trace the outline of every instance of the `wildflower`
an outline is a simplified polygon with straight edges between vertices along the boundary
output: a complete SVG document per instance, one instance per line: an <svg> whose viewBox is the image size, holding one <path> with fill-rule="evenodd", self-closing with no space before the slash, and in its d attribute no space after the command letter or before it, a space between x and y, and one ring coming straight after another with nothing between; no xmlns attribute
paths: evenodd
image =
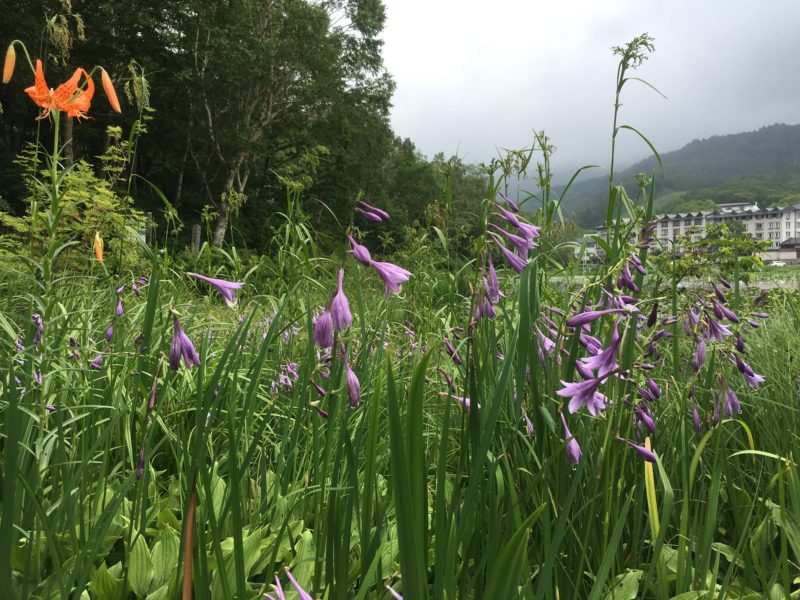
<svg viewBox="0 0 800 600"><path fill-rule="evenodd" d="M351 407L357 407L360 403L360 382L357 376L351 367L349 362L345 356L343 355L345 371L345 380L348 391L349 403Z"/></svg>
<svg viewBox="0 0 800 600"><path fill-rule="evenodd" d="M638 292L639 290L638 286L634 282L629 268L626 265L621 271L620 276L617 283L617 287L621 289L624 287L628 289L633 292Z"/></svg>
<svg viewBox="0 0 800 600"><path fill-rule="evenodd" d="M197 273L189 272L187 274L206 282L213 286L223 298L226 304L230 308L235 307L236 303L235 294L235 290L242 288L244 284L240 282L232 282L220 279L217 279L204 276Z"/></svg>
<svg viewBox="0 0 800 600"><path fill-rule="evenodd" d="M570 431L563 413L560 414L564 432L564 439L567 440L566 447L566 453L569 460L574 464L580 462L582 455L581 449L579 444Z"/></svg>
<svg viewBox="0 0 800 600"><path fill-rule="evenodd" d="M200 365L200 358L192 342L182 329L177 317L173 315L173 324L174 332L169 355L169 363L170 367L173 371L177 371L180 366L181 358L187 368L191 369L193 365Z"/></svg>
<svg viewBox="0 0 800 600"><path fill-rule="evenodd" d="M376 261L372 261L371 264L383 280L386 287L386 298L392 292L399 293L401 284L407 281L413 275L409 271L391 263Z"/></svg>
<svg viewBox="0 0 800 600"><path fill-rule="evenodd" d="M531 420L525 412L523 412L523 417L526 427L527 432L529 436L533 437L535 433L534 428L533 422Z"/></svg>
<svg viewBox="0 0 800 600"><path fill-rule="evenodd" d="M618 329L618 322L615 320L611 343L608 348L597 354L589 358L581 359L589 369L597 370L599 379L606 376L617 368L615 361L621 339Z"/></svg>
<svg viewBox="0 0 800 600"><path fill-rule="evenodd" d="M626 439L621 438L617 438L618 440L627 444L637 452L642 459L648 462L656 462L656 456L654 452L647 448L643 446L638 445L631 441Z"/></svg>
<svg viewBox="0 0 800 600"><path fill-rule="evenodd" d="M372 222L382 222L386 220L390 220L390 216L387 212L359 199L357 202L358 206L354 210Z"/></svg>
<svg viewBox="0 0 800 600"><path fill-rule="evenodd" d="M137 298L142 296L141 295L141 291L139 287L135 281L131 283L131 286L132 290Z"/></svg>
<svg viewBox="0 0 800 600"><path fill-rule="evenodd" d="M520 257L527 260L529 251L535 248L536 244L530 240L510 233L499 227L493 224L490 224L491 227L504 236L512 243Z"/></svg>
<svg viewBox="0 0 800 600"><path fill-rule="evenodd" d="M715 313L719 312L718 318L726 318L730 321L734 323L738 323L741 321L736 314L732 311L726 307L715 300L712 299L712 306Z"/></svg>
<svg viewBox="0 0 800 600"><path fill-rule="evenodd" d="M530 240L539 236L539 228L533 225L524 222L511 212L505 210L502 206L496 205L496 208L501 212L495 214L515 227L521 232L523 236Z"/></svg>
<svg viewBox="0 0 800 600"><path fill-rule="evenodd" d="M506 204L513 212L518 213L520 212L520 207L506 195L503 193L498 191L498 194Z"/></svg>
<svg viewBox="0 0 800 600"><path fill-rule="evenodd" d="M111 343L110 342L113 336L113 323L110 323L105 332L105 339L107 343Z"/></svg>
<svg viewBox="0 0 800 600"><path fill-rule="evenodd" d="M314 600L299 584L291 574L287 567L286 574L296 591L300 600ZM277 595L277 600L281 600L285 600L285 594L278 577L276 575L275 582L275 591ZM265 597L270 600L276 600L271 594L265 594Z"/></svg>
<svg viewBox="0 0 800 600"><path fill-rule="evenodd" d="M501 251L512 268L519 273L522 273L528 265L527 261L508 250L499 238L496 235L492 234L496 244Z"/></svg>
<svg viewBox="0 0 800 600"><path fill-rule="evenodd" d="M124 313L124 309L121 297L118 297L118 303L116 309L116 313L117 317L121 317Z"/></svg>
<svg viewBox="0 0 800 600"><path fill-rule="evenodd" d="M717 341L722 342L724 336L729 336L733 333L723 324L712 318L708 318L709 332L709 338Z"/></svg>
<svg viewBox="0 0 800 600"><path fill-rule="evenodd" d="M98 354L90 363L90 368L94 370L100 370L101 368L101 364L103 359L103 355L102 354Z"/></svg>
<svg viewBox="0 0 800 600"><path fill-rule="evenodd" d="M649 327L653 327L657 320L658 303L656 300L653 305L647 319L646 325Z"/></svg>
<svg viewBox="0 0 800 600"><path fill-rule="evenodd" d="M43 332L43 318L37 313L33 313L31 319L31 323L36 326L36 331L34 332L34 336L32 342L33 345L38 345L41 341L42 336Z"/></svg>
<svg viewBox="0 0 800 600"><path fill-rule="evenodd" d="M493 304L499 301L499 299L502 295L500 289L496 271L493 264L491 253L488 253L488 276L486 289L487 295L487 299Z"/></svg>
<svg viewBox="0 0 800 600"><path fill-rule="evenodd" d="M459 355L456 348L448 338L444 338L444 343L445 349L452 359L455 365L461 365L463 361Z"/></svg>
<svg viewBox="0 0 800 600"><path fill-rule="evenodd" d="M626 312L625 309L617 308L611 309L585 311L573 316L566 321L566 325L572 327L579 327L589 323L607 314Z"/></svg>
<svg viewBox="0 0 800 600"><path fill-rule="evenodd" d="M52 110L64 111L69 117L85 118L94 92L94 83L89 77L85 70L81 68L76 69L71 78L53 91L46 84L41 60L36 59L35 84L25 89L25 91L35 103L43 109L38 119L48 118ZM77 87L82 75L85 79L85 89Z"/></svg>
<svg viewBox="0 0 800 600"><path fill-rule="evenodd" d="M744 339L740 336L737 335L736 340L735 338L734 345L735 347L740 353L745 354L746 352L745 343Z"/></svg>
<svg viewBox="0 0 800 600"><path fill-rule="evenodd" d="M352 325L353 322L348 300L343 291L343 284L344 270L340 268L338 276L338 286L337 291L330 303L329 308L334 331L341 331Z"/></svg>
<svg viewBox="0 0 800 600"><path fill-rule="evenodd" d="M697 438L702 435L702 424L701 419L695 402L693 398L692 418L693 424Z"/></svg>
<svg viewBox="0 0 800 600"><path fill-rule="evenodd" d="M759 384L765 381L764 377L755 373L750 365L737 356L735 356L735 363L738 369L742 374L748 384L754 389L759 387Z"/></svg>
<svg viewBox="0 0 800 600"><path fill-rule="evenodd" d="M353 249L353 256L357 261L365 266L370 266L372 263L371 256L369 250L364 246L356 242L352 235L348 235L347 237L351 244Z"/></svg>
<svg viewBox="0 0 800 600"><path fill-rule="evenodd" d="M741 406L737 396L733 390L728 387L725 391L723 397L723 405L726 416L731 417L735 411L735 413L741 413Z"/></svg>
<svg viewBox="0 0 800 600"><path fill-rule="evenodd" d="M695 372L699 371L703 365L705 361L706 353L706 344L705 340L701 339L698 344L697 348L693 356L692 363L692 367Z"/></svg>
<svg viewBox="0 0 800 600"><path fill-rule="evenodd" d="M606 408L606 396L596 390L601 381L599 378L593 378L580 382L569 383L562 380L561 382L564 387L556 392L558 396L571 398L568 407L570 413L572 414L585 407L592 416L597 416L600 412Z"/></svg>
<svg viewBox="0 0 800 600"><path fill-rule="evenodd" d="M93 245L96 256L98 262L102 264L103 262L103 256L104 244L103 240L100 236L99 232L96 232L95 235Z"/></svg>
<svg viewBox="0 0 800 600"><path fill-rule="evenodd" d="M653 395L656 399L660 397L661 393L660 387L654 379L647 377L647 385L649 389Z"/></svg>
<svg viewBox="0 0 800 600"><path fill-rule="evenodd" d="M475 309L473 317L473 320L477 321L481 318L494 319L496 316L496 312L493 305L488 298L488 284L484 278L484 290L479 291L476 301Z"/></svg>
<svg viewBox="0 0 800 600"><path fill-rule="evenodd" d="M321 315L314 320L313 327L313 341L322 348L328 348L332 347L334 342L333 325L331 314L327 308Z"/></svg>
<svg viewBox="0 0 800 600"><path fill-rule="evenodd" d="M111 78L105 69L101 68L101 80L104 90L110 105L115 112L121 113L121 108Z"/></svg>
<svg viewBox="0 0 800 600"><path fill-rule="evenodd" d="M656 429L656 426L652 416L646 408L639 404L634 409L634 417L637 422L647 428L651 433L655 433Z"/></svg>
<svg viewBox="0 0 800 600"><path fill-rule="evenodd" d="M450 395L462 408L466 413L469 413L471 409L471 399L467 397L460 396L454 395ZM479 403L476 405L479 410L482 407Z"/></svg>
<svg viewBox="0 0 800 600"><path fill-rule="evenodd" d="M2 80L3 84L7 84L10 80L13 74L15 66L16 58L16 54L13 42L8 47L4 63Z"/></svg>

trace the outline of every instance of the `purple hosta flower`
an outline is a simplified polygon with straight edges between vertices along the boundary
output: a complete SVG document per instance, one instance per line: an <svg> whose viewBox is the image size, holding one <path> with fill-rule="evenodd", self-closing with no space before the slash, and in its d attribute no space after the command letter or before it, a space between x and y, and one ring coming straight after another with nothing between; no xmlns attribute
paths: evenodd
<svg viewBox="0 0 800 600"><path fill-rule="evenodd" d="M521 274L528 265L527 261L514 253L507 249L498 236L491 234L498 248L500 249L507 261L513 269Z"/></svg>
<svg viewBox="0 0 800 600"><path fill-rule="evenodd" d="M723 342L723 336L729 336L733 334L725 325L713 318L709 317L708 322L709 330L708 337L719 342Z"/></svg>
<svg viewBox="0 0 800 600"><path fill-rule="evenodd" d="M642 386L638 387L638 392L641 398L648 402L652 402L656 400L656 397L651 393L653 392L649 389Z"/></svg>
<svg viewBox="0 0 800 600"><path fill-rule="evenodd" d="M628 312L624 309L618 308L610 308L612 309L584 311L571 317L566 321L566 325L572 327L580 327L589 323L605 315L615 313Z"/></svg>
<svg viewBox="0 0 800 600"><path fill-rule="evenodd" d="M740 371L747 382L753 389L758 388L760 384L765 381L764 377L755 373L749 364L742 360L739 356L735 356L735 363L739 371Z"/></svg>
<svg viewBox="0 0 800 600"><path fill-rule="evenodd" d="M482 318L493 319L496 317L496 312L493 305L488 298L488 293L486 290L486 281L484 278L484 290L479 290L476 300L475 308L473 316L473 320L476 321Z"/></svg>
<svg viewBox="0 0 800 600"><path fill-rule="evenodd" d="M181 327L177 317L173 315L173 324L174 334L172 339L169 357L169 364L172 371L178 371L182 358L186 368L191 369L193 365L200 365L200 358L193 344Z"/></svg>
<svg viewBox="0 0 800 600"><path fill-rule="evenodd" d="M131 284L131 287L134 293L137 298L141 296L141 291L138 285L137 286L137 282L133 281Z"/></svg>
<svg viewBox="0 0 800 600"><path fill-rule="evenodd" d="M628 289L633 292L638 292L639 290L638 286L634 282L629 268L626 266L620 271L620 276L617 282L617 286L620 290L624 287Z"/></svg>
<svg viewBox="0 0 800 600"><path fill-rule="evenodd" d="M618 321L615 321L613 329L611 342L609 347L591 357L580 359L590 369L597 370L598 379L602 379L616 369L618 366L615 361L621 339L618 329Z"/></svg>
<svg viewBox="0 0 800 600"><path fill-rule="evenodd" d="M91 369L96 370L100 370L102 367L103 354L98 354L90 363L89 365Z"/></svg>
<svg viewBox="0 0 800 600"><path fill-rule="evenodd" d="M735 413L741 413L741 407L737 396L732 389L728 387L725 390L723 397L723 408L726 416L731 417Z"/></svg>
<svg viewBox="0 0 800 600"><path fill-rule="evenodd" d="M43 322L42 318L38 313L34 313L31 317L31 323L36 326L36 328L32 342L32 345L38 345L41 341L42 336L43 332Z"/></svg>
<svg viewBox="0 0 800 600"><path fill-rule="evenodd" d="M242 288L244 284L240 282L233 282L220 279L212 278L197 273L189 272L187 274L206 282L214 287L223 298L227 306L231 308L235 307L236 303L235 294L235 290Z"/></svg>
<svg viewBox="0 0 800 600"><path fill-rule="evenodd" d="M334 331L342 331L351 325L353 321L348 300L343 290L343 285L344 269L340 269L338 276L338 285L336 294L332 298L329 306L329 310Z"/></svg>
<svg viewBox="0 0 800 600"><path fill-rule="evenodd" d="M656 462L656 457L655 453L644 446L638 445L631 441L626 439L621 438L617 438L618 440L627 444L636 451L639 456L644 460L652 463Z"/></svg>
<svg viewBox="0 0 800 600"><path fill-rule="evenodd" d="M352 235L348 235L347 237L352 246L353 250L353 256L357 261L365 266L370 266L372 263L371 256L369 250L364 246L356 242Z"/></svg>
<svg viewBox="0 0 800 600"><path fill-rule="evenodd" d="M735 313L725 306L719 303L714 300L712 300L715 310L718 307L721 313L730 321L734 323L739 323L740 321L739 317Z"/></svg>
<svg viewBox="0 0 800 600"><path fill-rule="evenodd" d="M487 299L493 304L497 303L502 295L503 295L500 289L499 282L492 258L491 253L488 253L488 277L485 283L487 295Z"/></svg>
<svg viewBox="0 0 800 600"><path fill-rule="evenodd" d="M601 342L596 337L583 333L579 333L579 342L589 354L593 355L597 354L602 351L603 347Z"/></svg>
<svg viewBox="0 0 800 600"><path fill-rule="evenodd" d="M748 319L748 323L751 327L758 328L762 325L761 324L757 322L750 319Z"/></svg>
<svg viewBox="0 0 800 600"><path fill-rule="evenodd" d="M512 200L505 194L499 191L498 190L498 194L502 199L505 203L513 212L518 213L520 212L520 208L518 204Z"/></svg>
<svg viewBox="0 0 800 600"><path fill-rule="evenodd" d="M732 289L730 282L729 282L725 279L721 277L719 277L719 280L720 282L725 288L729 290Z"/></svg>
<svg viewBox="0 0 800 600"><path fill-rule="evenodd" d="M743 338L741 336L737 335L734 341L734 345L737 351L738 351L742 354L746 354L745 342Z"/></svg>
<svg viewBox="0 0 800 600"><path fill-rule="evenodd" d="M551 357L556 348L556 345L553 339L546 335L536 325L535 329L537 333L540 342L539 347L543 352Z"/></svg>
<svg viewBox="0 0 800 600"><path fill-rule="evenodd" d="M344 363L345 373L345 380L348 391L349 403L351 407L357 407L360 403L360 382L354 371L353 371L347 358L344 353L344 349L342 347L342 358Z"/></svg>
<svg viewBox="0 0 800 600"><path fill-rule="evenodd" d="M297 592L299 600L313 600L312 596L303 589L295 579L287 568L286 570L286 574L293 586ZM285 594L278 577L276 575L275 582L275 592L277 595L277 599L269 594L264 594L267 599L272 600L286 600Z"/></svg>
<svg viewBox="0 0 800 600"><path fill-rule="evenodd" d="M444 338L444 345L447 352L450 356L456 365L461 365L463 361L459 355L456 348L448 338Z"/></svg>
<svg viewBox="0 0 800 600"><path fill-rule="evenodd" d="M657 321L658 309L658 303L659 302L655 301L652 306L646 322L647 327L653 327Z"/></svg>
<svg viewBox="0 0 800 600"><path fill-rule="evenodd" d="M531 437L533 437L535 433L533 423L526 413L523 410L523 419L525 423L527 433Z"/></svg>
<svg viewBox="0 0 800 600"><path fill-rule="evenodd" d="M634 416L635 420L649 430L653 435L656 431L656 426L653 418L646 406L638 403L634 409Z"/></svg>
<svg viewBox="0 0 800 600"><path fill-rule="evenodd" d="M45 404L45 409L49 412L54 412L56 409L57 408L53 405L48 405L50 404L46 405Z"/></svg>
<svg viewBox="0 0 800 600"><path fill-rule="evenodd" d="M661 394L660 388L656 381L649 376L647 379L647 386L650 391L654 397L656 399L660 398Z"/></svg>
<svg viewBox="0 0 800 600"><path fill-rule="evenodd" d="M724 294L718 287L715 283L712 283L712 287L715 295L720 303L726 303L726 298Z"/></svg>
<svg viewBox="0 0 800 600"><path fill-rule="evenodd" d="M584 363L578 360L575 364L576 369L583 379L587 380L590 379L594 379L594 374L592 370Z"/></svg>
<svg viewBox="0 0 800 600"><path fill-rule="evenodd" d="M556 392L558 396L571 398L568 407L570 413L572 414L585 407L592 416L596 416L606 408L607 397L596 390L602 380L597 377L580 382L575 382L569 383L562 380L561 382L564 387Z"/></svg>
<svg viewBox="0 0 800 600"><path fill-rule="evenodd" d="M107 343L111 343L110 342L113 336L113 323L114 322L110 323L105 332L105 339Z"/></svg>
<svg viewBox="0 0 800 600"><path fill-rule="evenodd" d="M313 321L313 342L317 344L320 348L329 348L333 347L334 341L333 323L330 311L327 309Z"/></svg>
<svg viewBox="0 0 800 600"><path fill-rule="evenodd" d="M769 301L769 290L763 290L754 300L754 306L764 306L768 305Z"/></svg>
<svg viewBox="0 0 800 600"><path fill-rule="evenodd" d="M515 248L520 257L527 260L529 251L535 248L537 245L530 240L520 236L510 233L499 227L493 224L489 224L492 228L507 238Z"/></svg>
<svg viewBox="0 0 800 600"><path fill-rule="evenodd" d="M495 214L518 229L523 236L529 240L539 237L539 228L533 225L526 223L518 218L517 216L502 207L496 204L496 208L501 212Z"/></svg>
<svg viewBox="0 0 800 600"><path fill-rule="evenodd" d="M456 401L462 408L466 413L469 413L471 409L471 402L470 398L456 395L451 395L452 399ZM479 403L476 405L478 410L480 410L481 406Z"/></svg>
<svg viewBox="0 0 800 600"><path fill-rule="evenodd" d="M566 453L569 460L574 464L576 464L580 462L582 454L580 446L576 439L572 435L567 425L563 412L558 414L560 414L564 432L564 439L568 440L566 446Z"/></svg>
<svg viewBox="0 0 800 600"><path fill-rule="evenodd" d="M752 316L762 319L766 319L769 318L769 314L762 312L754 312L753 311Z"/></svg>
<svg viewBox="0 0 800 600"><path fill-rule="evenodd" d="M358 200L357 203L359 206L355 207L355 211L365 217L369 222L378 223L390 219L390 215L385 211L374 206L364 201Z"/></svg>
<svg viewBox="0 0 800 600"><path fill-rule="evenodd" d="M310 406L315 409L315 410L319 416L326 420L330 417L329 416L328 412L319 407L319 402L317 401L310 403Z"/></svg>
<svg viewBox="0 0 800 600"><path fill-rule="evenodd" d="M316 392L319 396L324 398L325 397L327 393L325 389L320 386L320 385L313 381L311 382L312 386Z"/></svg>
<svg viewBox="0 0 800 600"><path fill-rule="evenodd" d="M701 436L703 431L701 418L694 398L692 400L692 418L693 424L697 438Z"/></svg>
<svg viewBox="0 0 800 600"><path fill-rule="evenodd" d="M634 267L637 271L643 275L646 275L646 270L643 264L638 256L633 253L630 257L630 262Z"/></svg>
<svg viewBox="0 0 800 600"><path fill-rule="evenodd" d="M698 372L703 365L705 361L706 355L706 343L704 339L700 339L697 346L696 350L693 356L692 363L692 367L694 372Z"/></svg>
<svg viewBox="0 0 800 600"><path fill-rule="evenodd" d="M690 327L694 327L698 326L699 322L700 311L699 307L692 307L688 315L688 322Z"/></svg>
<svg viewBox="0 0 800 600"><path fill-rule="evenodd" d="M372 265L384 282L386 289L386 298L391 292L399 293L401 288L401 284L407 281L412 276L411 272L396 265L388 262L372 261Z"/></svg>
<svg viewBox="0 0 800 600"><path fill-rule="evenodd" d="M403 597L390 586L388 584L385 586L395 600L403 600Z"/></svg>
<svg viewBox="0 0 800 600"><path fill-rule="evenodd" d="M116 308L116 313L117 317L121 317L124 313L124 309L121 296L118 297L118 302Z"/></svg>

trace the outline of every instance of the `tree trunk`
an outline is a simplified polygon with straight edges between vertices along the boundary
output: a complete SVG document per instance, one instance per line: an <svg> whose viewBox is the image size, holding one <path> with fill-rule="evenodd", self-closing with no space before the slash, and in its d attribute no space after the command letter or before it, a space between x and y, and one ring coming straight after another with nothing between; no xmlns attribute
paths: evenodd
<svg viewBox="0 0 800 600"><path fill-rule="evenodd" d="M224 192L215 203L218 213L213 229L212 240L212 245L216 247L221 247L226 233L229 219L230 209L228 201L229 195L233 187L237 170L237 166L233 166L229 171L225 181Z"/></svg>

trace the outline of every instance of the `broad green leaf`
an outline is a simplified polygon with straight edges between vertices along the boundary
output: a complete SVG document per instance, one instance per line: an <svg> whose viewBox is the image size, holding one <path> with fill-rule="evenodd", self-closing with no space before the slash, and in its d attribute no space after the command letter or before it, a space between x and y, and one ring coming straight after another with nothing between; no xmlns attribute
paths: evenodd
<svg viewBox="0 0 800 600"><path fill-rule="evenodd" d="M180 542L179 538L173 531L165 529L161 531L152 551L153 573L153 579L151 584L151 588L158 588L165 584L174 573L179 561Z"/></svg>
<svg viewBox="0 0 800 600"><path fill-rule="evenodd" d="M120 579L114 578L108 571L104 561L96 572L90 583L90 589L94 596L99 600L121 600L124 592L124 582Z"/></svg>
<svg viewBox="0 0 800 600"><path fill-rule="evenodd" d="M153 578L153 562L146 542L143 535L139 535L136 539L130 552L128 570L128 579L130 586L133 591L139 598L143 598L149 590L151 582Z"/></svg>
<svg viewBox="0 0 800 600"><path fill-rule="evenodd" d="M625 573L617 577L612 587L606 595L604 600L633 600L637 597L639 589L639 585L644 573L640 570L630 570Z"/></svg>

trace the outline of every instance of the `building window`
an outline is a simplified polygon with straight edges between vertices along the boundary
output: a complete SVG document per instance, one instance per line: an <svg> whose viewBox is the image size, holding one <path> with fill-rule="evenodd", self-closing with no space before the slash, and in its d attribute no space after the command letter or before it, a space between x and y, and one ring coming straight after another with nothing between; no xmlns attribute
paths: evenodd
<svg viewBox="0 0 800 600"><path fill-rule="evenodd" d="M759 232L755 234L756 239L763 239L763 233Z"/></svg>
<svg viewBox="0 0 800 600"><path fill-rule="evenodd" d="M755 225L755 229L758 230L762 230L763 228L763 223L758 223Z"/></svg>

